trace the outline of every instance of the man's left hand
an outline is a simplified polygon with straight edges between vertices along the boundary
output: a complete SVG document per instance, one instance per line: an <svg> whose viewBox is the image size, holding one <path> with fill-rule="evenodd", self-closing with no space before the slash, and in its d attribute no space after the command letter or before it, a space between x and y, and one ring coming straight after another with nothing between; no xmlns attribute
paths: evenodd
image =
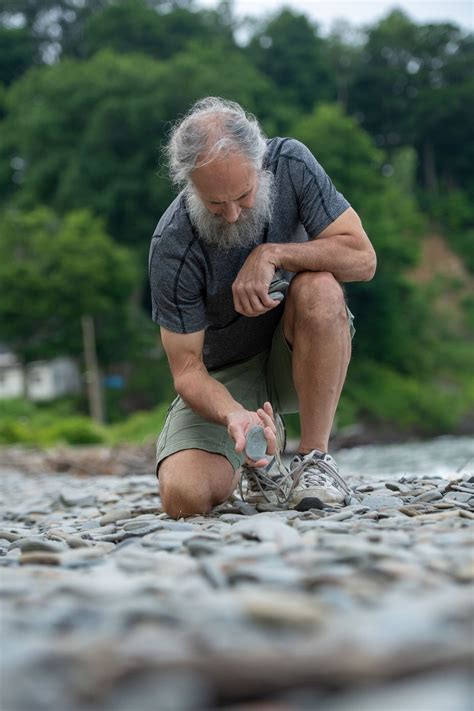
<svg viewBox="0 0 474 711"><path fill-rule="evenodd" d="M235 310L240 314L250 317L258 316L278 306L280 302L271 298L268 293L269 287L276 270L277 266L272 259L268 245L258 245L251 253L243 264L232 286Z"/></svg>

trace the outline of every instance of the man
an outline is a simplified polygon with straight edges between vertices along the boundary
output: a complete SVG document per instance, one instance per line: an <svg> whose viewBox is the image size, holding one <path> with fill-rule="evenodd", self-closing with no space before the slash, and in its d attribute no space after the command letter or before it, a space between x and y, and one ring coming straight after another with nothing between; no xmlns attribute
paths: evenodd
<svg viewBox="0 0 474 711"><path fill-rule="evenodd" d="M159 327L178 396L171 406L157 445L157 471L163 508L173 518L207 512L230 496L242 472L248 476L249 501L275 500L285 483L278 473L266 468L267 458L249 462L245 454L246 436L251 426L263 426L270 459L282 446L280 413L299 411L302 435L287 478L288 506L304 510L321 501L343 503L349 492L328 449L328 440L351 354L352 316L346 306L340 282L372 279L376 263L375 253L356 213L337 190L309 150L301 143L289 138L265 140L257 120L233 102L211 97L198 101L173 129L168 147L171 176L183 189L161 218L151 241L150 262L153 319ZM275 278L291 282L283 302L272 298L268 291Z"/></svg>

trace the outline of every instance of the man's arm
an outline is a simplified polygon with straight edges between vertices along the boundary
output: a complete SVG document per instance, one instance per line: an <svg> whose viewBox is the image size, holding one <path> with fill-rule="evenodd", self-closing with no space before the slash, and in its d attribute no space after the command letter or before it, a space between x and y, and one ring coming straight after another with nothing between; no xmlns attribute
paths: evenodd
<svg viewBox="0 0 474 711"><path fill-rule="evenodd" d="M352 208L349 208L318 235L308 242L295 244L269 244L270 258L277 268L284 269L294 272L309 271L326 271L332 273L338 282L369 281L374 276L376 268L376 254L357 214Z"/></svg>
<svg viewBox="0 0 474 711"><path fill-rule="evenodd" d="M202 351L204 339L204 330L189 334L180 334L172 332L162 327L161 332L162 343L167 355L173 379L175 390L191 408L205 419L223 425L227 425L227 417L232 412L245 409L233 399L226 387L210 376L202 360Z"/></svg>
<svg viewBox="0 0 474 711"><path fill-rule="evenodd" d="M268 402L256 412L250 412L234 399L224 385L210 376L202 360L202 351L204 339L204 330L189 334L180 334L172 332L162 327L161 332L162 343L168 358L175 389L192 410L207 420L225 426L236 443L236 452L243 451L245 444L245 434L252 425L263 425L268 444L268 453L273 454L275 450L275 428L271 406ZM254 463L256 467L268 464L266 459Z"/></svg>
<svg viewBox="0 0 474 711"><path fill-rule="evenodd" d="M339 282L360 281L368 281L374 276L376 265L376 255L371 243L363 228L359 217L352 207L348 209L312 240L302 243L266 243L255 248L244 263L233 285L234 303L236 311L248 316L256 316L278 305L268 297L268 287L276 270L281 269L293 272L312 271L323 271L332 273Z"/></svg>

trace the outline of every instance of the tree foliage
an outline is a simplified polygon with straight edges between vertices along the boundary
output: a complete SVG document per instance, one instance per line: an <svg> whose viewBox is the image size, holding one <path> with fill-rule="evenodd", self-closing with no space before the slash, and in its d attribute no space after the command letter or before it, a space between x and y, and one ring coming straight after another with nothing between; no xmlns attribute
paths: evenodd
<svg viewBox="0 0 474 711"><path fill-rule="evenodd" d="M26 358L55 355L59 353L80 354L82 350L81 331L81 315L92 315L96 322L99 351L104 362L119 360L127 355L132 327L130 308L130 297L138 276L136 262L129 251L116 245L104 230L102 221L86 211L70 212L63 220L47 208L37 208L31 212L8 211L2 215L0 226L0 278L3 296L0 300L0 330L2 337Z"/></svg>
<svg viewBox="0 0 474 711"><path fill-rule="evenodd" d="M279 87L284 100L300 109L311 110L316 101L323 101L335 97L335 83L330 71L322 40L317 33L317 28L305 15L296 13L289 9L284 9L255 31L247 49L248 55L258 68Z"/></svg>

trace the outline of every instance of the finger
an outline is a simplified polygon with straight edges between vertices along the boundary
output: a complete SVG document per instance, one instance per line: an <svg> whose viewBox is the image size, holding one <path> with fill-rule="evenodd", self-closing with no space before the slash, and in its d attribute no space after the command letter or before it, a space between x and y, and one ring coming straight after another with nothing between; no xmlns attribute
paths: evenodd
<svg viewBox="0 0 474 711"><path fill-rule="evenodd" d="M238 454L244 450L246 441L245 434L241 428L231 428L227 430L229 434L234 440L235 444L235 450Z"/></svg>
<svg viewBox="0 0 474 711"><path fill-rule="evenodd" d="M261 468L266 467L269 463L267 459L263 458L257 461L251 460L246 460L246 464L252 468Z"/></svg>
<svg viewBox="0 0 474 711"><path fill-rule="evenodd" d="M269 427L273 430L272 431L276 432L276 426L272 416L270 415L261 408L260 407L257 411L258 416L259 416L263 423L264 427Z"/></svg>
<svg viewBox="0 0 474 711"><path fill-rule="evenodd" d="M264 433L267 440L267 454L272 455L276 454L276 435L272 428L268 427L264 427Z"/></svg>
<svg viewBox="0 0 474 711"><path fill-rule="evenodd" d="M266 401L263 406L263 408L273 419L274 415L273 408L270 402L268 401Z"/></svg>

